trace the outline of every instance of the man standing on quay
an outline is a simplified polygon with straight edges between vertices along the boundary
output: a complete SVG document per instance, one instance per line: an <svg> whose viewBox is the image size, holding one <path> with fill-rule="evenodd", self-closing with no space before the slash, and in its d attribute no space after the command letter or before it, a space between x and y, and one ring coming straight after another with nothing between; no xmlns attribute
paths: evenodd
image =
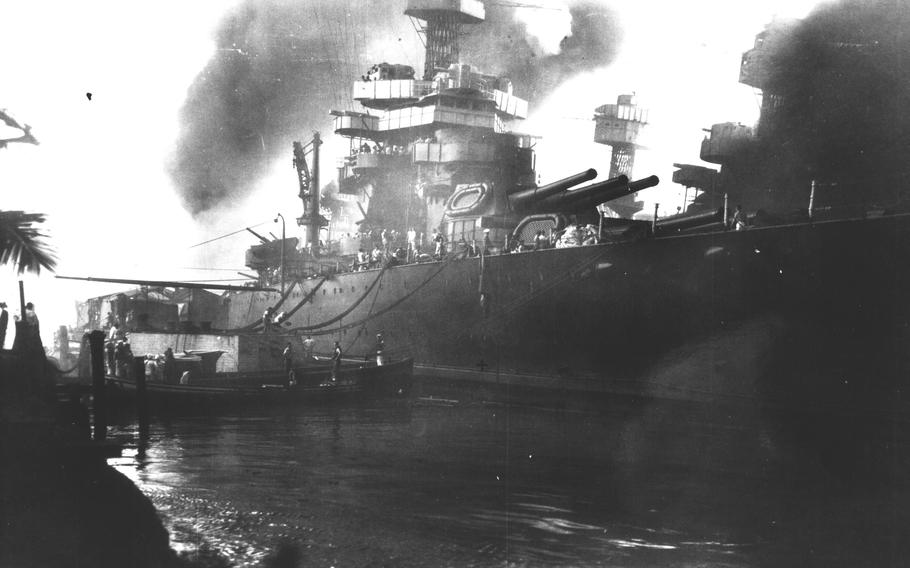
<svg viewBox="0 0 910 568"><path fill-rule="evenodd" d="M8 323L9 316L7 310L7 304L4 302L0 302L0 351L4 348L6 332L7 331Z"/></svg>

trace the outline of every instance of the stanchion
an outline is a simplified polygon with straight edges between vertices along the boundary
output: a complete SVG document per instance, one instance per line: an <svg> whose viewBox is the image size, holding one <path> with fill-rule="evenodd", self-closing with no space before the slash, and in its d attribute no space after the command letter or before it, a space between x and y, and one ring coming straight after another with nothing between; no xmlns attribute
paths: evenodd
<svg viewBox="0 0 910 568"><path fill-rule="evenodd" d="M147 440L149 432L149 415L148 396L145 373L144 361L143 357L134 357L131 370L136 386L136 403L137 417L139 425L139 431L140 443Z"/></svg>
<svg viewBox="0 0 910 568"><path fill-rule="evenodd" d="M105 389L104 346L105 333L96 329L89 334L89 338L91 358L93 405L94 424L93 439L97 441L105 441L107 431L107 400Z"/></svg>

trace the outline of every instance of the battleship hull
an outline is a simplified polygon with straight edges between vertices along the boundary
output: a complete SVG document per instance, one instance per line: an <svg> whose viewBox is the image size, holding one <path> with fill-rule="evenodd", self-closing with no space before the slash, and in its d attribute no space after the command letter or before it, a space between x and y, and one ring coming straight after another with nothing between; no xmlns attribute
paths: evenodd
<svg viewBox="0 0 910 568"><path fill-rule="evenodd" d="M517 385L538 383L558 388L699 399L760 400L773 403L808 402L821 405L890 404L907 369L910 269L910 215L871 219L835 221L646 239L634 243L606 244L443 261L341 274L297 283L279 310L288 308L311 296L283 326L302 334L312 334L318 349L328 350L336 339L351 353L366 353L374 348L375 333L383 332L387 350L414 358L417 365L436 375L509 377ZM225 328L250 325L251 316L281 302L279 293L238 293L231 295Z"/></svg>

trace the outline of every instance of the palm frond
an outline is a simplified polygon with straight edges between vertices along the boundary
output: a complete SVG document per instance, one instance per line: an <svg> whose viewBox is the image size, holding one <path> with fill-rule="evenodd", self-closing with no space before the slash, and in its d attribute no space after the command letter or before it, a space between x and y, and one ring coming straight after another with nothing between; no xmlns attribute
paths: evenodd
<svg viewBox="0 0 910 568"><path fill-rule="evenodd" d="M16 265L18 273L31 272L38 274L42 268L53 271L56 264L56 259L49 245L44 242L45 237L34 224L44 223L45 218L44 214L19 211L0 211L0 265L12 264Z"/></svg>

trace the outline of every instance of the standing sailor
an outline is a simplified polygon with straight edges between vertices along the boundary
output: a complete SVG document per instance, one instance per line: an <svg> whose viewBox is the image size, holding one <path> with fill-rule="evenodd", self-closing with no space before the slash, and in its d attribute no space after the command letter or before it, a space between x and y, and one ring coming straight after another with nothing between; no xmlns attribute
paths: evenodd
<svg viewBox="0 0 910 568"><path fill-rule="evenodd" d="M30 302L25 305L24 322L29 325L33 330L35 335L37 336L39 327L39 321L35 311L33 303Z"/></svg>
<svg viewBox="0 0 910 568"><path fill-rule="evenodd" d="M340 344L337 340L335 343L333 355L332 360L333 360L332 375L332 381L335 382L340 373L342 354Z"/></svg>
<svg viewBox="0 0 910 568"><path fill-rule="evenodd" d="M746 229L745 215L743 211L741 205L737 205L734 215L733 215L731 224L733 229L736 231L740 231Z"/></svg>
<svg viewBox="0 0 910 568"><path fill-rule="evenodd" d="M5 338L7 330L8 325L9 315L6 309L8 305L4 302L0 302L0 350L4 349Z"/></svg>
<svg viewBox="0 0 910 568"><path fill-rule="evenodd" d="M289 341L283 351L284 366L286 381L286 386L289 388L297 383L296 382L293 371L293 361L292 346Z"/></svg>
<svg viewBox="0 0 910 568"><path fill-rule="evenodd" d="M314 345L315 341L313 340L311 335L308 335L304 341L303 340L303 345L305 357L305 363L308 364L312 361L313 355Z"/></svg>
<svg viewBox="0 0 910 568"><path fill-rule="evenodd" d="M433 229L433 233L432 240L435 245L434 255L437 260L441 260L445 253L445 237L437 229Z"/></svg>
<svg viewBox="0 0 910 568"><path fill-rule="evenodd" d="M378 333L376 337L376 362L377 366L382 366L384 361L384 354L383 356L384 348L384 340L382 334Z"/></svg>
<svg viewBox="0 0 910 568"><path fill-rule="evenodd" d="M272 317L274 309L270 306L265 309L262 316L263 330L266 335L271 331L272 321Z"/></svg>

